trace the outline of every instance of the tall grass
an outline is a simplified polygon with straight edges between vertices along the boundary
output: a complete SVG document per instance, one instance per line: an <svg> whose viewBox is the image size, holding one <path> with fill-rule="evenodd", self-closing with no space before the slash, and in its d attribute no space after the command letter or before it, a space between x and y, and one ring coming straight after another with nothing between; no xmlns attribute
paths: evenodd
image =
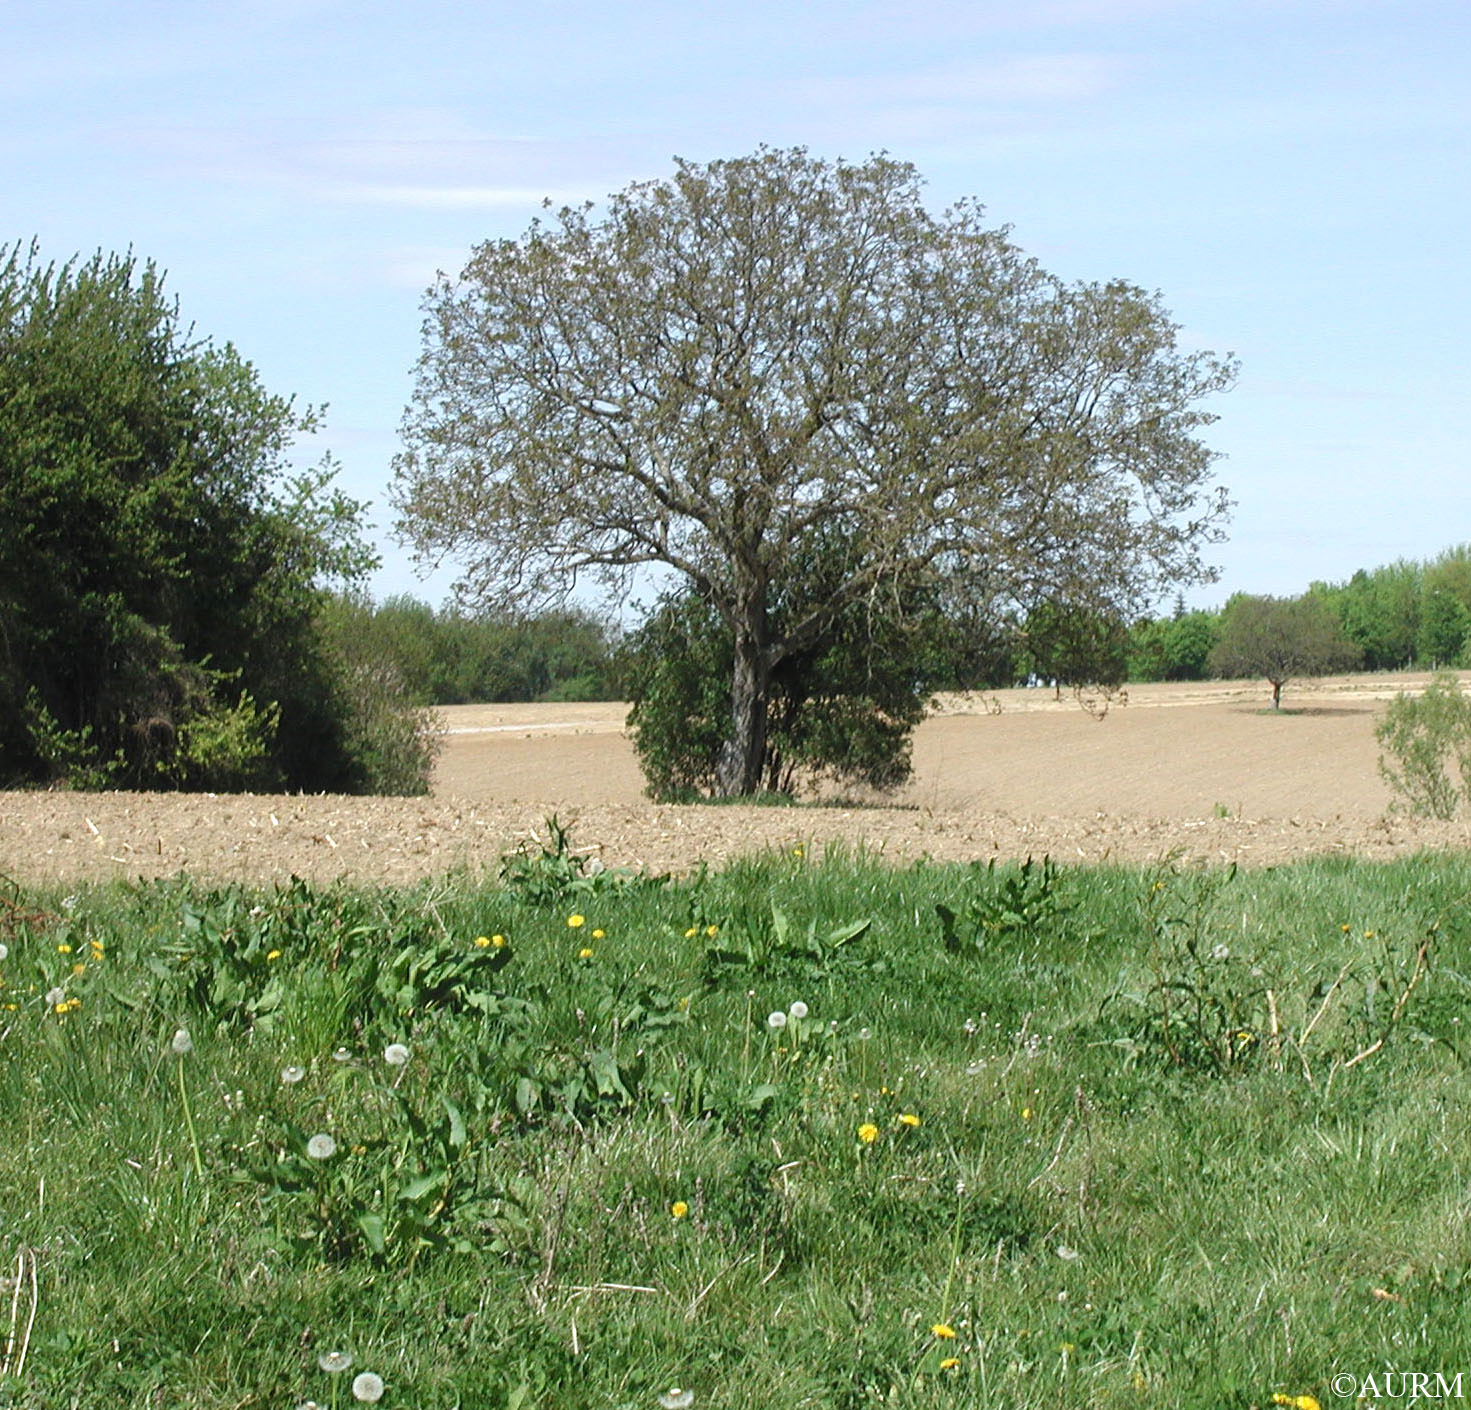
<svg viewBox="0 0 1471 1410"><path fill-rule="evenodd" d="M700 1406L1246 1407L1309 1394L1328 1404L1334 1375L1471 1370L1465 1297L1471 1092L1463 1064L1471 860L1425 856L1385 866L1335 859L1240 875L1186 869L885 867L860 855L783 854L664 884L522 859L512 890L448 879L401 891L206 888L186 881L12 897L0 932L0 1277L35 1253L34 1329L28 1280L0 1295L0 1371L26 1346L24 1374L0 1379L0 1406L263 1406L351 1403L355 1373L382 1376L385 1407L655 1406L678 1385ZM354 1357L340 1377L318 1367L328 1349Z"/></svg>

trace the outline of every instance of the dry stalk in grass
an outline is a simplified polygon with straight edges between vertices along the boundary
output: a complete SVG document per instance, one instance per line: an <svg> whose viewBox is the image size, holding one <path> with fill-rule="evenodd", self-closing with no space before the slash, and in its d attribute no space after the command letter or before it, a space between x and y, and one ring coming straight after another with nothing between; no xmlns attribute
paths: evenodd
<svg viewBox="0 0 1471 1410"><path fill-rule="evenodd" d="M38 1283L36 1258L33 1250L23 1245L17 1253L8 1328L3 1349L0 1353L0 1378L13 1377L19 1379L24 1368L38 1307ZM23 1332L19 1330L22 1308L29 1303Z"/></svg>

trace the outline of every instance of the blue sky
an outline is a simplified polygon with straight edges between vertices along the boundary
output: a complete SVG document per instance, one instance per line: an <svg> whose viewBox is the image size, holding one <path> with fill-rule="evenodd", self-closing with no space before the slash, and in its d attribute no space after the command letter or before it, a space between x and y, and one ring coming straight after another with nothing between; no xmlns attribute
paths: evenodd
<svg viewBox="0 0 1471 1410"><path fill-rule="evenodd" d="M1471 220L1471 7L1462 0L990 0L728 4L554 0L532 5L241 0L229 3L0 2L0 242L38 238L47 257L130 248L160 265L198 332L235 343L272 389L330 409L304 460L332 451L348 492L371 501L384 563L372 590L442 600L453 574L421 579L390 537L389 467L420 341L420 296L438 268L457 272L476 241L522 233L542 200L598 199L634 181L668 175L674 154L698 161L746 154L762 143L857 160L880 148L919 167L936 208L970 195L1050 270L1068 279L1126 278L1162 294L1190 346L1236 353L1243 370L1207 435L1236 506L1217 584L1188 595L1208 605L1237 590L1281 593L1471 539L1471 311L1465 251Z"/></svg>

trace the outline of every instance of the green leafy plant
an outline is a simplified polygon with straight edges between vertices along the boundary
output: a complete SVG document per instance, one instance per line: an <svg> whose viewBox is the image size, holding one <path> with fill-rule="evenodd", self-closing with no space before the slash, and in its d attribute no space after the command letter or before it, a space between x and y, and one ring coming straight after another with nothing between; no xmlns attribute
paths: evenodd
<svg viewBox="0 0 1471 1410"><path fill-rule="evenodd" d="M1454 674L1440 673L1417 697L1399 691L1375 727L1376 738L1384 751L1379 760L1379 771L1397 795L1397 803L1414 815L1446 820L1454 816L1463 800L1471 793L1471 703Z"/></svg>
<svg viewBox="0 0 1471 1410"><path fill-rule="evenodd" d="M1029 856L1018 870L998 876L995 858L982 868L978 862L971 865L971 882L959 909L940 903L934 907L941 923L942 943L949 952L979 957L995 944L1036 939L1043 928L1057 920L1067 907L1060 896L1060 871L1045 855L1039 868Z"/></svg>
<svg viewBox="0 0 1471 1410"><path fill-rule="evenodd" d="M737 970L761 977L780 976L825 978L844 962L872 968L882 965L882 959L861 956L846 948L869 931L873 920L867 917L841 923L820 934L816 919L810 920L804 930L799 930L786 912L773 901L766 912L743 912L718 929L719 941L708 946L704 957L707 982L716 983L722 973Z"/></svg>
<svg viewBox="0 0 1471 1410"><path fill-rule="evenodd" d="M561 824L555 813L545 819L548 842L522 840L514 851L502 856L500 873L502 885L531 905L547 906L565 902L571 898L616 892L640 885L661 885L665 878L645 876L625 869L603 868L572 848L570 827Z"/></svg>

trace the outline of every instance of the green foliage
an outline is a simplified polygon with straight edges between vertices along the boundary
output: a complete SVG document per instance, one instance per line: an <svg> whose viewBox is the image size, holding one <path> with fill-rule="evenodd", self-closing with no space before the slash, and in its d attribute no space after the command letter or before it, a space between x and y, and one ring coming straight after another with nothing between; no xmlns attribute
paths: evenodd
<svg viewBox="0 0 1471 1410"><path fill-rule="evenodd" d="M328 614L340 638L350 642L355 653L393 671L408 696L421 705L544 700L603 700L615 698L608 628L582 610L548 611L535 616L475 615L450 607L438 611L409 596L395 596L375 605L363 597L342 595L332 601Z"/></svg>
<svg viewBox="0 0 1471 1410"><path fill-rule="evenodd" d="M1209 658L1220 628L1220 613L1197 610L1187 612L1180 603L1172 617L1157 619L1141 619L1130 632L1127 674L1131 681L1172 681L1203 680L1208 676Z"/></svg>
<svg viewBox="0 0 1471 1410"><path fill-rule="evenodd" d="M1471 960L1471 861L1450 853L1372 865L1341 857L1261 870L1056 868L1057 913L1034 906L956 952L934 942L936 906L999 894L1021 868L890 867L848 856L794 866L790 854L590 898L585 932L516 893L458 876L402 890L207 888L189 880L4 895L0 955L0 1265L7 1279L32 1256L38 1282L14 1284L26 1372L0 1381L0 1403L41 1406L301 1404L351 1398L316 1359L335 1348L386 1381L385 1405L650 1407L676 1383L716 1410L764 1404L1059 1407L1268 1405L1275 1393L1326 1398L1339 1367L1401 1364L1407 1334L1453 1367L1467 1357L1464 1197L1471 1142L1464 1022ZM280 975L269 1022L197 980L205 954L253 994ZM781 911L791 964L719 963L719 983L704 983L709 946L775 945ZM811 969L801 952L861 917L870 925ZM512 959L485 957L481 933L515 936Z"/></svg>
<svg viewBox="0 0 1471 1410"><path fill-rule="evenodd" d="M606 868L573 848L570 827L562 825L555 813L544 820L549 839L544 843L534 838L521 840L514 851L501 858L500 879L506 888L531 905L541 907L563 904L578 898L589 898L633 887L658 886L665 880L631 872L625 869Z"/></svg>
<svg viewBox="0 0 1471 1410"><path fill-rule="evenodd" d="M1018 664L1020 672L1056 681L1059 687L1091 685L1118 686L1127 674L1128 628L1121 620L1104 612L1065 603L1047 602L1033 609L1026 618Z"/></svg>
<svg viewBox="0 0 1471 1410"><path fill-rule="evenodd" d="M795 928L791 916L773 901L764 912L748 906L738 908L728 923L706 927L718 933L719 941L708 946L705 953L706 981L717 985L733 974L751 978L806 980L828 980L841 968L861 968L878 974L888 968L885 959L845 948L869 932L873 919L867 917L838 924L820 933L817 919L810 919L804 932Z"/></svg>
<svg viewBox="0 0 1471 1410"><path fill-rule="evenodd" d="M318 425L317 413L267 392L234 347L194 340L153 265L103 254L57 267L14 247L0 250L0 622L0 780L150 788L423 789L426 769L421 739L406 735L392 685L331 654L318 629L325 584L360 577L374 562L361 538L362 507L335 490L331 463L300 473L289 464L293 444Z"/></svg>
<svg viewBox="0 0 1471 1410"><path fill-rule="evenodd" d="M1280 709L1281 690L1291 680L1351 669L1361 661L1361 650L1345 637L1327 603L1313 593L1293 599L1237 595L1229 601L1223 613L1220 635L1210 654L1211 671L1218 676L1265 677L1273 688L1273 709Z"/></svg>
<svg viewBox="0 0 1471 1410"><path fill-rule="evenodd" d="M1471 704L1454 675L1441 673L1419 695L1398 692L1376 725L1375 734L1382 749L1379 770L1396 795L1397 803L1415 815L1450 820L1471 792Z"/></svg>
<svg viewBox="0 0 1471 1410"><path fill-rule="evenodd" d="M995 945L1020 945L1034 940L1058 920L1068 906L1059 894L1060 871L1047 856L1039 869L1030 857L1018 869L1003 869L999 877L994 857L982 867L979 862L971 864L971 883L967 888L959 910L943 902L935 906L940 920L944 947L949 953L983 956Z"/></svg>
<svg viewBox="0 0 1471 1410"><path fill-rule="evenodd" d="M1234 380L1232 360L1184 350L1159 299L1122 281L1070 285L1046 273L966 200L935 214L924 208L918 171L880 154L858 164L823 162L802 149L759 151L702 165L680 159L670 180L635 184L599 207L571 206L535 222L521 239L481 243L458 278L443 278L426 298L425 346L394 481L401 528L426 558L452 553L469 565L464 586L476 600L534 606L588 576L618 588L644 563L668 567L730 633L729 699L714 786L725 797L769 789L768 714L779 699L802 706L793 676L821 687L866 665L855 652L856 608L899 624L934 607L933 594L914 590L962 573L980 579L979 601L1086 600L1121 617L1167 584L1210 577L1201 557L1228 511L1197 433L1214 418L1199 406ZM846 679L805 742L788 735L780 768L844 771L835 738L851 740L858 775L893 781L905 718L884 719ZM655 789L706 786L673 761L653 768ZM828 582L807 591L814 557Z"/></svg>
<svg viewBox="0 0 1471 1410"><path fill-rule="evenodd" d="M910 734L926 712L930 681L941 673L939 617L909 608L893 613L883 604L856 603L808 650L790 653L771 674L760 789L772 795L790 795L828 783L891 791L910 776ZM665 600L626 644L623 671L632 705L628 723L651 796L659 800L687 800L718 795L722 753L731 730L734 635L717 611L693 592ZM795 600L780 599L772 616L778 624L805 612L812 596L829 588L814 564Z"/></svg>

